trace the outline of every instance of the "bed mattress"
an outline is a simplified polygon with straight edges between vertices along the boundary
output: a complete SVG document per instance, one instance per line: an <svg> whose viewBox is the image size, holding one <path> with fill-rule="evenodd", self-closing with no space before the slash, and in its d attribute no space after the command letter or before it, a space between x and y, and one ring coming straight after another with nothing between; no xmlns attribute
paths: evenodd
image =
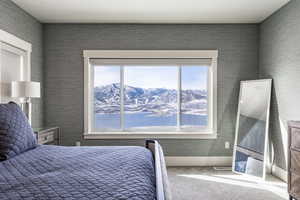
<svg viewBox="0 0 300 200"><path fill-rule="evenodd" d="M83 199L124 200L152 200L156 199L154 163L152 153L147 149L143 147L68 147L45 145L41 145L34 149L26 152L0 163L0 200L9 199L13 200L22 199Z"/></svg>

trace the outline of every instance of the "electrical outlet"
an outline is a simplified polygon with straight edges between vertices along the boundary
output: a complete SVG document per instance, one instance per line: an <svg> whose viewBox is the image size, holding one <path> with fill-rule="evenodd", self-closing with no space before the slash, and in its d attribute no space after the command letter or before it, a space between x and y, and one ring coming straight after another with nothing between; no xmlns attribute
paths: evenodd
<svg viewBox="0 0 300 200"><path fill-rule="evenodd" d="M230 149L230 142L226 141L225 144L225 149Z"/></svg>
<svg viewBox="0 0 300 200"><path fill-rule="evenodd" d="M81 146L81 145L80 141L78 141L74 144L77 146Z"/></svg>

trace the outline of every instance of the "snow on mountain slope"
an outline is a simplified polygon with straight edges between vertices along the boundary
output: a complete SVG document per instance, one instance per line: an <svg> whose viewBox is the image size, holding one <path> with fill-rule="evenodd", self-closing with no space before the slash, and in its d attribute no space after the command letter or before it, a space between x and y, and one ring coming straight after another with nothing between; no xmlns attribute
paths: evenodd
<svg viewBox="0 0 300 200"><path fill-rule="evenodd" d="M173 114L177 112L177 90L173 89L157 88L152 88L148 89L129 86L125 86L124 96L125 112L149 112L159 114ZM115 83L108 85L94 88L94 97L95 113L120 113L120 84ZM206 91L198 90L181 90L181 101L182 103L181 108L182 112L198 114L206 110L207 101L205 96L207 96Z"/></svg>

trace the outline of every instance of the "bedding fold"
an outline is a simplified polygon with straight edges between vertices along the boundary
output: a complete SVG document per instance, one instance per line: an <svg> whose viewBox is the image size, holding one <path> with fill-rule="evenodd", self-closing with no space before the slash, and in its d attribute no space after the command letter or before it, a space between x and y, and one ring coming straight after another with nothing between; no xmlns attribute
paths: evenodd
<svg viewBox="0 0 300 200"><path fill-rule="evenodd" d="M0 199L11 199L15 200L20 199L92 199L115 200L123 200L127 199L136 200L152 200L156 199L154 163L152 153L147 149L142 147L69 147L42 145L34 149L26 152L0 163Z"/></svg>

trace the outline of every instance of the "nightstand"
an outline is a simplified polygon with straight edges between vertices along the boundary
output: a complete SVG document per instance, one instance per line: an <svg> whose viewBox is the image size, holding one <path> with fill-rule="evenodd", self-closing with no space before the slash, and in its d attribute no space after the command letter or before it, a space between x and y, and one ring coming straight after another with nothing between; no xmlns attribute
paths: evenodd
<svg viewBox="0 0 300 200"><path fill-rule="evenodd" d="M38 144L46 144L59 145L60 143L60 131L59 127L46 127L44 128L33 128L34 132L36 135L38 142Z"/></svg>

